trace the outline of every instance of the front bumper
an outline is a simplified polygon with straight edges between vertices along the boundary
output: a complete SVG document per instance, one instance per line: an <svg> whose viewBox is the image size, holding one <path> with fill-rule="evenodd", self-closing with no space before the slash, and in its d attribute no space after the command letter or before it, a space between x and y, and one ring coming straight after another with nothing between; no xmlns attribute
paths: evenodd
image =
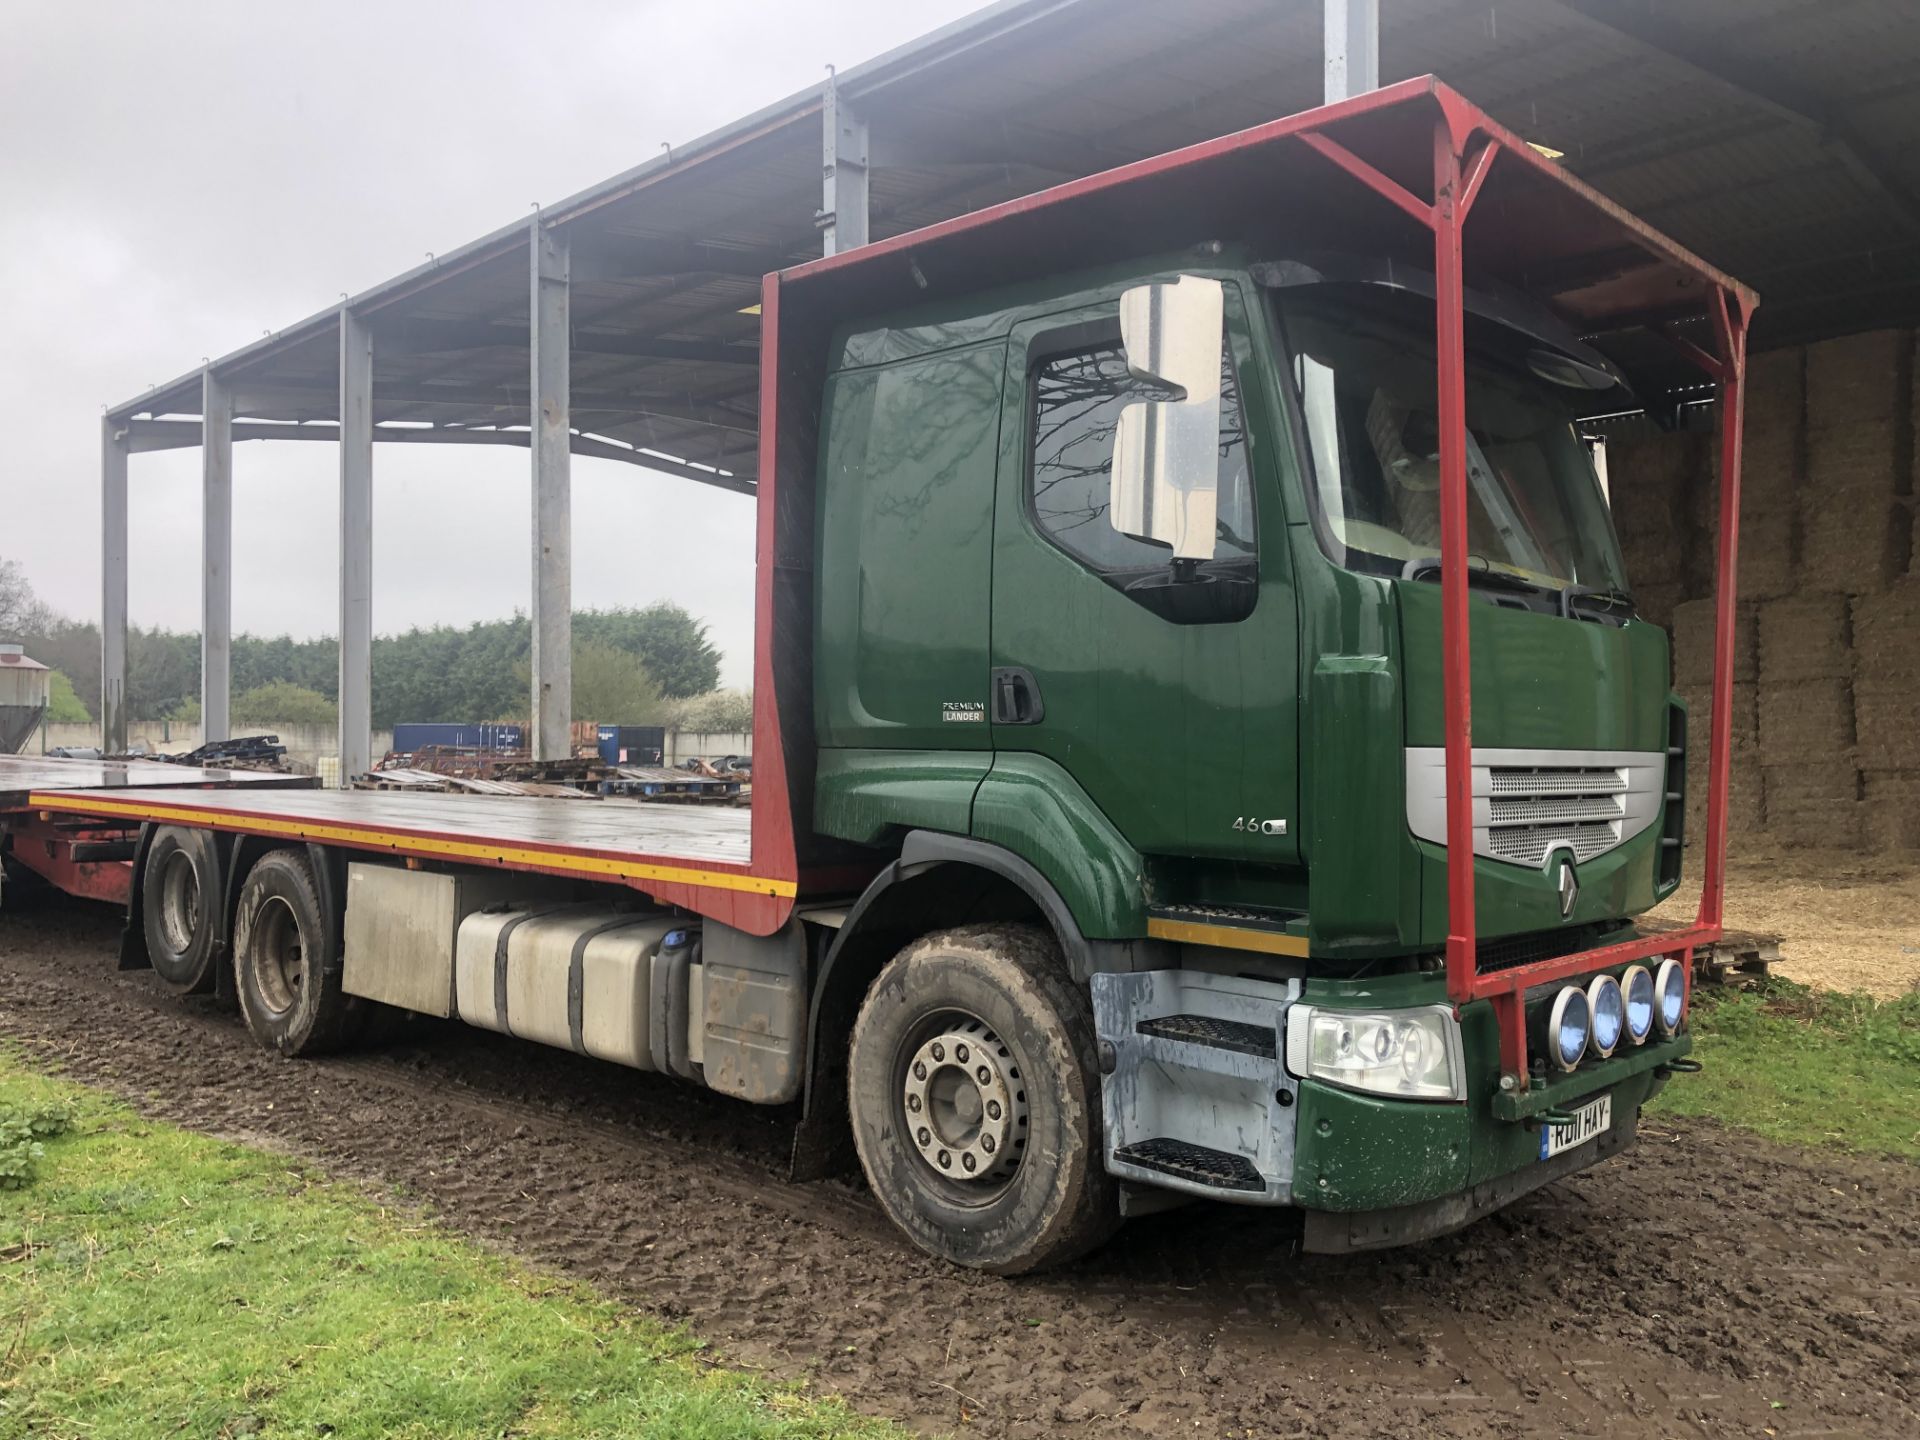
<svg viewBox="0 0 1920 1440"><path fill-rule="evenodd" d="M1094 976L1093 995L1103 1072L1103 1114L1107 1169L1123 1180L1238 1203L1297 1207L1308 1211L1308 1249L1350 1250L1397 1244L1448 1232L1538 1186L1611 1155L1632 1141L1640 1107L1661 1088L1672 1065L1692 1047L1687 1035L1648 1043L1519 1093L1499 1091L1498 1042L1490 1007L1484 1001L1461 1012L1467 1099L1463 1102L1413 1102L1360 1093L1288 1074L1284 1063L1287 1008L1302 995L1302 984L1170 970ZM1603 1091L1613 1096L1613 1127L1576 1149L1542 1162L1540 1125ZM1374 994L1372 1006L1427 1003L1414 976L1404 995Z"/></svg>

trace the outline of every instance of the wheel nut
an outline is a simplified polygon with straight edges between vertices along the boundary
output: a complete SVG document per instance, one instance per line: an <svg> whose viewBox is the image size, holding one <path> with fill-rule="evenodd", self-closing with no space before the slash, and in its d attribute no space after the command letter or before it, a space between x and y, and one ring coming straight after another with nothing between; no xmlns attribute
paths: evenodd
<svg viewBox="0 0 1920 1440"><path fill-rule="evenodd" d="M913 1066L913 1073L916 1079L924 1081L927 1077L927 1072L926 1067L923 1062L916 1061Z"/></svg>
<svg viewBox="0 0 1920 1440"><path fill-rule="evenodd" d="M969 1151L962 1154L962 1163L963 1167L966 1171L971 1172L976 1168L976 1162L974 1157Z"/></svg>
<svg viewBox="0 0 1920 1440"><path fill-rule="evenodd" d="M936 1041L931 1047L930 1053L936 1062L945 1060L945 1051L943 1045Z"/></svg>
<svg viewBox="0 0 1920 1440"><path fill-rule="evenodd" d="M922 1127L917 1130L916 1135L917 1142L920 1146L925 1147L931 1143L930 1131L926 1127Z"/></svg>
<svg viewBox="0 0 1920 1440"><path fill-rule="evenodd" d="M996 1147L996 1143L995 1138L990 1134L981 1136L981 1146L984 1151L989 1154L993 1153Z"/></svg>
<svg viewBox="0 0 1920 1440"><path fill-rule="evenodd" d="M920 1097L916 1094L911 1094L906 1097L906 1104L909 1111L917 1113L922 1109L922 1103Z"/></svg>
<svg viewBox="0 0 1920 1440"><path fill-rule="evenodd" d="M977 1081L980 1085L985 1086L991 1083L991 1072L987 1066L981 1065L975 1072Z"/></svg>
<svg viewBox="0 0 1920 1440"><path fill-rule="evenodd" d="M963 1043L957 1045L955 1051L955 1056L957 1061L962 1064L967 1063L970 1057L970 1053L968 1047Z"/></svg>
<svg viewBox="0 0 1920 1440"><path fill-rule="evenodd" d="M1001 1108L997 1100L988 1100L986 1107L986 1113L990 1119L997 1120L1001 1117Z"/></svg>
<svg viewBox="0 0 1920 1440"><path fill-rule="evenodd" d="M951 1168L951 1157L949 1152L945 1150L938 1151L937 1160L938 1164L943 1168Z"/></svg>

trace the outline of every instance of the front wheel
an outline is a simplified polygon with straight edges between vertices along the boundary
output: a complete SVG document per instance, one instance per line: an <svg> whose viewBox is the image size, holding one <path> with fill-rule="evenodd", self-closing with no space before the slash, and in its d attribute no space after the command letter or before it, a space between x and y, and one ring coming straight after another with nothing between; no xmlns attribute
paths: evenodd
<svg viewBox="0 0 1920 1440"><path fill-rule="evenodd" d="M1116 1186L1103 1167L1099 1081L1089 999L1067 977L1054 937L1036 926L981 924L937 933L915 942L887 964L869 992L854 1026L849 1061L849 1105L856 1147L872 1189L889 1215L923 1250L957 1263L1002 1274L1020 1273L1066 1262L1104 1242L1119 1225Z"/></svg>

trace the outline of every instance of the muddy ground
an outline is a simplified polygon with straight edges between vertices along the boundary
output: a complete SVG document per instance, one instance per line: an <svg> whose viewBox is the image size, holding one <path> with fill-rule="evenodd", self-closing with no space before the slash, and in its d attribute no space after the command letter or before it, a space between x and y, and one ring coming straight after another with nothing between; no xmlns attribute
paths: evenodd
<svg viewBox="0 0 1920 1440"><path fill-rule="evenodd" d="M1635 1152L1525 1200L1460 1235L1406 1251L1342 1260L1298 1257L1279 1216L1200 1206L1134 1222L1111 1247L1066 1273L1014 1282L953 1270L909 1251L854 1183L784 1184L784 1118L645 1076L453 1027L430 1029L382 1052L316 1062L279 1061L256 1049L236 1016L166 996L149 972L116 973L117 915L56 900L0 916L0 1034L167 1121L277 1147L428 1203L454 1227L596 1284L710 1339L724 1360L795 1378L926 1431L989 1435L1462 1436L1920 1435L1920 1168L1796 1152L1707 1126L1652 1119Z"/></svg>

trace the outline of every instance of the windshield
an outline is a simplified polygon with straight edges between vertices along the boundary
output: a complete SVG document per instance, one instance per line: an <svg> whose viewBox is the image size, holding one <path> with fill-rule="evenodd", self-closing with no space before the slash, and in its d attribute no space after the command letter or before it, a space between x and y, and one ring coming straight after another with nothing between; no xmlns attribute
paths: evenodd
<svg viewBox="0 0 1920 1440"><path fill-rule="evenodd" d="M1314 475L1312 488L1334 559L1348 568L1395 575L1433 574L1440 546L1436 354L1433 303L1421 296L1374 286L1329 284L1290 290L1275 299L1307 424ZM1561 388L1529 370L1529 358L1543 355L1531 338L1479 316L1467 315L1468 543L1474 567L1549 588L1625 593L1626 581L1608 511L1587 449L1572 424L1580 401L1592 403L1594 392Z"/></svg>

